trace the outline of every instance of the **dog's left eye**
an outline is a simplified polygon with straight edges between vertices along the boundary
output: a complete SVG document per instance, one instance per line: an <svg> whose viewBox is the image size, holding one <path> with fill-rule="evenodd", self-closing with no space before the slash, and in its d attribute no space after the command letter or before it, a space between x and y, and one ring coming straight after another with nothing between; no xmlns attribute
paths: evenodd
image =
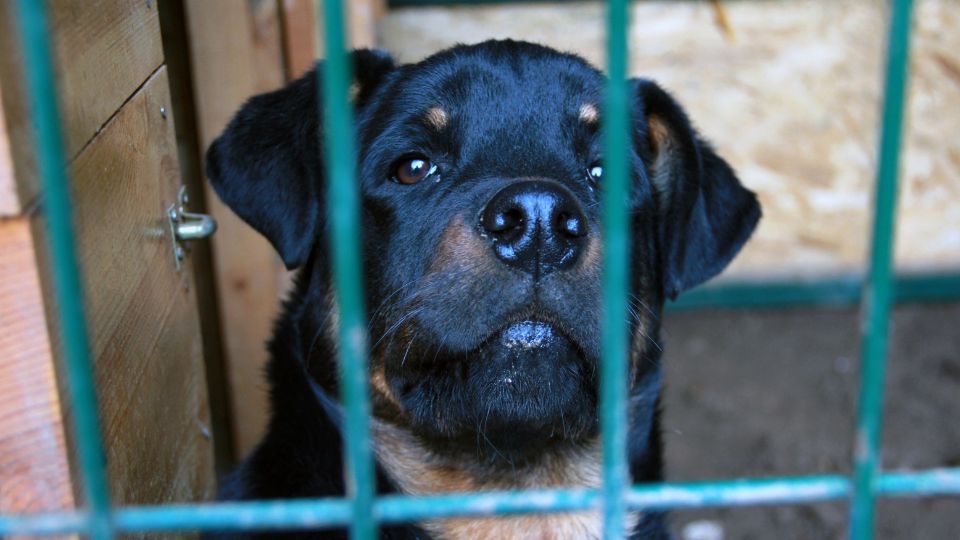
<svg viewBox="0 0 960 540"><path fill-rule="evenodd" d="M603 173L603 167L599 163L595 163L588 168L587 173L588 178L594 183L598 183L602 177Z"/></svg>
<svg viewBox="0 0 960 540"><path fill-rule="evenodd" d="M394 170L393 178L396 182L407 185L416 184L431 175L437 170L437 166L424 156L413 156L404 159L398 164Z"/></svg>

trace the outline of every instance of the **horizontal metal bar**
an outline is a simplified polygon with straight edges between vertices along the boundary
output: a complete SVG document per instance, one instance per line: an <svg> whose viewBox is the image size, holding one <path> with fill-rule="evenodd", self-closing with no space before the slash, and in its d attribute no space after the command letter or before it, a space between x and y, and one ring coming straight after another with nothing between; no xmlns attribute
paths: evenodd
<svg viewBox="0 0 960 540"><path fill-rule="evenodd" d="M328 498L182 505L123 507L115 509L113 523L118 531L241 530L245 529L318 528L347 525L351 520L350 499ZM680 509L810 503L848 498L850 494L850 478L840 475L824 475L641 485L633 486L626 495L628 509ZM435 518L505 514L565 512L598 509L601 501L598 490L562 489L439 495L418 497L387 496L376 498L373 514L380 523L396 523ZM912 472L883 473L879 476L876 485L878 497L960 496L960 468L943 468ZM87 525L88 514L84 511L41 514L0 516L0 535L52 535L82 531Z"/></svg>
<svg viewBox="0 0 960 540"><path fill-rule="evenodd" d="M562 489L560 490L530 490L507 492L492 492L415 497L388 496L378 499L375 512L379 520L386 523L399 523L434 518L445 518L465 516L478 516L532 513L551 513L586 510L599 508L601 503L600 491L584 489Z"/></svg>
<svg viewBox="0 0 960 540"><path fill-rule="evenodd" d="M960 468L943 468L916 472L886 473L878 476L875 485L876 491L880 496L960 496Z"/></svg>
<svg viewBox="0 0 960 540"><path fill-rule="evenodd" d="M777 504L818 502L848 497L850 493L850 483L847 477L839 475L732 480L720 482L704 482L642 486L633 487L628 496L628 505L633 509L685 509L724 506L773 505Z"/></svg>
<svg viewBox="0 0 960 540"><path fill-rule="evenodd" d="M674 302L668 303L667 310L686 310L706 308L777 308L797 306L820 306L853 307L860 302L864 276L856 275L844 275L806 281L757 281L723 282L704 286L684 293ZM899 303L918 302L943 302L960 300L960 273L931 273L927 274L903 275L896 278L894 284L894 301Z"/></svg>
<svg viewBox="0 0 960 540"><path fill-rule="evenodd" d="M116 513L115 527L124 532L145 531L169 531L189 529L196 530L221 530L316 529L349 524L352 518L352 503L350 499L326 499L244 502L154 507L130 507ZM189 523L190 527L173 526Z"/></svg>

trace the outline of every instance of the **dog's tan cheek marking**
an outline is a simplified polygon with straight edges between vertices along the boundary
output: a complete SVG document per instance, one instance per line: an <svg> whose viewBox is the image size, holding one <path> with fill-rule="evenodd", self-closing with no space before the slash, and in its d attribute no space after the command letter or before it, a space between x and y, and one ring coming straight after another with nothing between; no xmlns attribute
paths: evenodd
<svg viewBox="0 0 960 540"><path fill-rule="evenodd" d="M428 109L424 114L424 120L430 127L439 132L445 129L449 120L449 115L443 108L436 106Z"/></svg>
<svg viewBox="0 0 960 540"><path fill-rule="evenodd" d="M599 121L599 112L597 106L591 103L587 103L582 105L579 110L578 117L582 123L590 125L596 125Z"/></svg>
<svg viewBox="0 0 960 540"><path fill-rule="evenodd" d="M431 262L428 269L428 273L448 271L452 269L463 270L473 269L478 272L495 270L490 264L490 257L489 252L483 240L476 231L465 222L462 215L457 215L450 222L441 236L436 255Z"/></svg>
<svg viewBox="0 0 960 540"><path fill-rule="evenodd" d="M590 278L599 277L602 271L603 243L602 234L601 230L596 233L589 236L589 240L583 256L581 260L582 270L586 274L585 278Z"/></svg>
<svg viewBox="0 0 960 540"><path fill-rule="evenodd" d="M399 411L403 410L400 402L390 387L386 378L382 359L378 366L374 368L371 374L371 388L373 392L381 396Z"/></svg>

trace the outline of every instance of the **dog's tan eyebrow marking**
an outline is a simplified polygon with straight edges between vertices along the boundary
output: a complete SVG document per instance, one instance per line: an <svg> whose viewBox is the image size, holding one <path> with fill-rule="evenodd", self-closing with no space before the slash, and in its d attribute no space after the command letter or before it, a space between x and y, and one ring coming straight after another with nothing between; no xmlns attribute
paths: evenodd
<svg viewBox="0 0 960 540"><path fill-rule="evenodd" d="M599 120L599 112L597 106L591 103L588 103L581 105L578 116L581 121L587 124L596 124Z"/></svg>
<svg viewBox="0 0 960 540"><path fill-rule="evenodd" d="M442 108L438 106L428 108L424 115L424 119L428 125L438 131L442 131L447 125L449 117L446 111Z"/></svg>

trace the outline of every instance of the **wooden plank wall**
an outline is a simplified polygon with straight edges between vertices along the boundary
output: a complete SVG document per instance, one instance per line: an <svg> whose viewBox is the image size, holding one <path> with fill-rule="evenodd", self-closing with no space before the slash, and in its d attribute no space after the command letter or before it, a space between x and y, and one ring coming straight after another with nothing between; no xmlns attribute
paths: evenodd
<svg viewBox="0 0 960 540"><path fill-rule="evenodd" d="M51 26L75 213L75 223L111 491L115 504L149 504L192 501L212 497L214 490L210 429L197 306L189 258L182 272L175 271L165 210L175 200L181 181L156 2L61 0L50 4ZM59 333L52 311L54 299L48 279L48 262L44 248L43 208L37 193L28 111L19 63L19 50L8 2L0 2L0 71L5 129L0 129L0 143L9 142L9 159L0 158L0 179L13 179L14 187L0 183L0 193L16 193L16 200L0 223L0 322L4 338L0 343L0 510L54 510L70 507L79 495L70 475L72 434L59 403L65 381L59 372ZM20 488L27 484L37 487L33 492Z"/></svg>
<svg viewBox="0 0 960 540"><path fill-rule="evenodd" d="M186 2L195 104L200 144L204 151L245 101L253 95L275 89L301 75L312 66L320 49L315 22L318 6L315 0L286 0L238 3L230 0ZM226 367L230 384L234 442L237 455L242 457L261 439L267 420L267 399L263 368L267 358L265 343L270 337L273 322L279 311L279 300L289 287L290 277L268 242L225 207L208 186L206 210L218 219L219 229L213 243L214 258ZM374 21L383 11L383 0L350 2L352 32L355 46L373 46L375 42Z"/></svg>
<svg viewBox="0 0 960 540"><path fill-rule="evenodd" d="M162 66L149 77L71 164L77 243L84 282L104 441L107 449L107 467L113 499L116 504L138 504L191 501L213 496L212 454L201 339L189 258L183 271L175 271L164 210L176 198L180 183L172 116L161 112L170 106L166 68Z"/></svg>
<svg viewBox="0 0 960 540"><path fill-rule="evenodd" d="M261 369L266 360L265 346L281 292L280 272L282 267L268 242L226 208L208 186L206 195L207 209L218 221L218 231L212 243L222 335L224 360L230 385L234 443L240 456L259 440L266 421L266 396ZM205 150L247 98L255 94L280 87L285 82L277 4L270 2L237 2L230 0L210 0L185 3L191 57L198 136L201 148Z"/></svg>

